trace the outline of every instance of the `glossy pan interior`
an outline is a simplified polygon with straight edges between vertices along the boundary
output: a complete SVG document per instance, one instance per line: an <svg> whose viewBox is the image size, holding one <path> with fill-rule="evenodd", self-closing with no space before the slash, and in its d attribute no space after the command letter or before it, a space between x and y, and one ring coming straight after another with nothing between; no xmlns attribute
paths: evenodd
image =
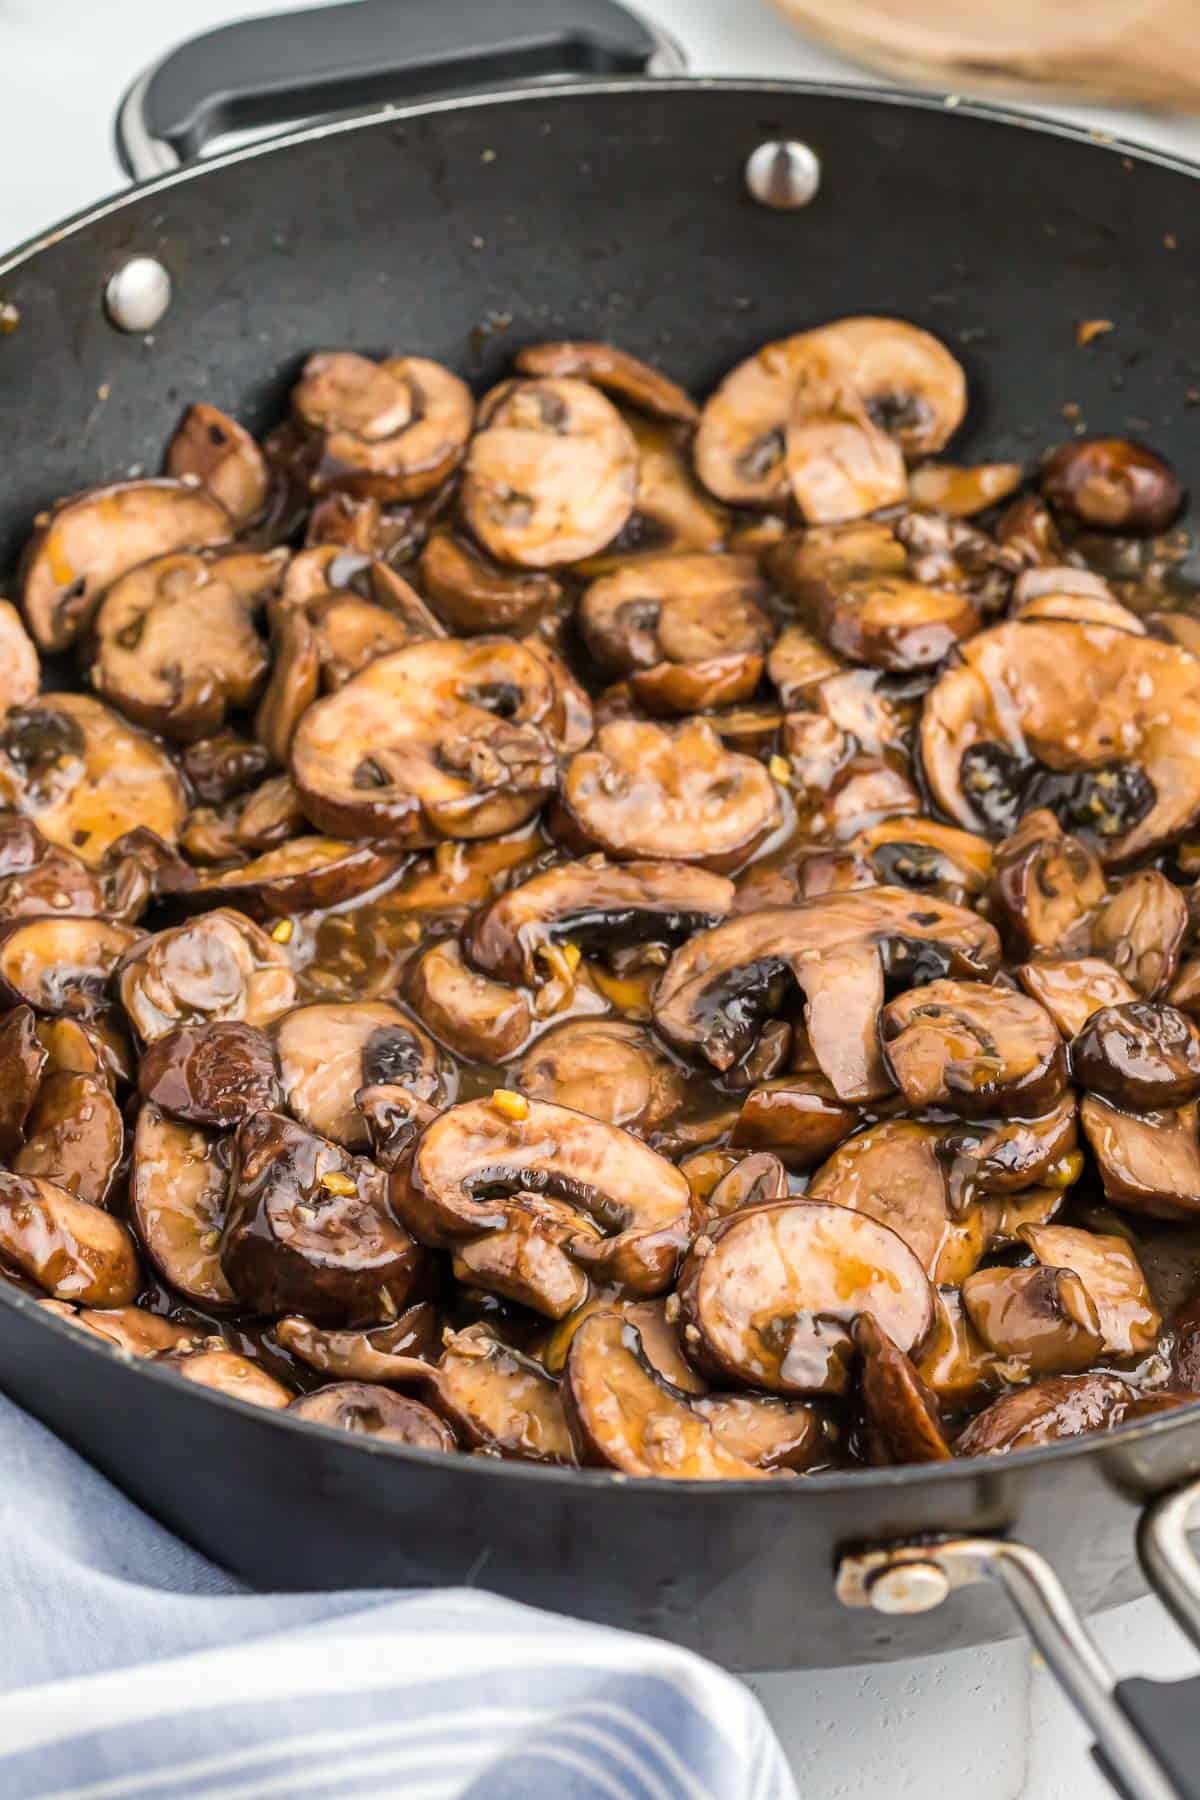
<svg viewBox="0 0 1200 1800"><path fill-rule="evenodd" d="M1200 262L1189 232L1198 193L1189 167L979 109L761 82L610 84L425 106L313 132L179 174L100 207L0 264L0 299L18 308L19 328L0 339L0 412L7 442L0 496L0 572L9 568L35 512L56 495L129 472L152 471L184 402L206 397L260 430L276 417L302 351L323 344L426 353L486 386L522 341L556 335L610 336L700 392L763 340L848 311L898 313L942 335L966 366L973 391L966 451L1020 457L1064 436L1064 406L1094 430L1143 435L1190 476L1200 376ZM662 1633L743 1669L862 1661L987 1641L1014 1628L1002 1595L974 1588L935 1613L900 1622L840 1607L831 1582L838 1552L856 1544L923 1532L1012 1529L1051 1557L1078 1605L1090 1611L1136 1592L1130 1536L1137 1503L1200 1466L1200 1407L1055 1448L976 1462L822 1477L794 1484L654 1484L398 1450L266 1413L127 1363L0 1286L0 1384L176 1530L252 1582L290 1587L471 1582L581 1615ZM822 159L822 190L806 211L773 214L749 199L741 175L748 152L769 137L803 138ZM100 298L108 276L133 253L158 255L174 277L174 304L151 338L123 337L106 322ZM1087 352L1076 347L1076 325L1097 317L1116 327Z"/></svg>

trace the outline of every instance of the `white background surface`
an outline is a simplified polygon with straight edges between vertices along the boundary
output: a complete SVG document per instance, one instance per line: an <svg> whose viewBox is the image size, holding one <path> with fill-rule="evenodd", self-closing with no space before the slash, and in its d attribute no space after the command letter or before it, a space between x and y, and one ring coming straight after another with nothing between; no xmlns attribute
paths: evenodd
<svg viewBox="0 0 1200 1800"><path fill-rule="evenodd" d="M804 1800L910 1800L944 1794L979 1800L1093 1800L1109 1792L1087 1762L1084 1732L1024 1647L1013 1647L817 1676L767 1676L753 1681L791 1755ZM109 142L114 106L132 75L185 35L253 11L284 10L257 0L0 0L0 251L122 183ZM668 28L684 46L694 71L871 80L844 61L807 46L767 9L744 0L642 0L642 11ZM1104 1651L1123 1673L1183 1673L1196 1662L1159 1609L1143 1601L1108 1615L1094 1629ZM1200 158L1200 125L1061 109L1066 113Z"/></svg>

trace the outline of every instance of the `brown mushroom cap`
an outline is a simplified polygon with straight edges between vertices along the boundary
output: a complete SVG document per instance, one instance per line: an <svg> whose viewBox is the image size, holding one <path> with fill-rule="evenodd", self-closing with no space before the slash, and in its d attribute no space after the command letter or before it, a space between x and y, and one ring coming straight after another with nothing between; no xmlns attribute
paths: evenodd
<svg viewBox="0 0 1200 1800"><path fill-rule="evenodd" d="M593 383L634 406L657 417L685 424L694 424L699 416L697 407L684 390L655 369L625 351L605 343L582 341L557 341L525 346L517 354L514 365L523 375L541 378L575 377Z"/></svg>
<svg viewBox="0 0 1200 1800"><path fill-rule="evenodd" d="M459 378L435 362L417 357L392 358L377 364L348 351L323 352L309 358L292 396L293 414L319 443L319 455L310 480L314 493L341 492L388 501L418 499L438 488L461 462L470 432L474 408L469 390Z"/></svg>
<svg viewBox="0 0 1200 1800"><path fill-rule="evenodd" d="M899 1350L871 1314L863 1314L853 1325L853 1339L862 1359L858 1382L873 1462L887 1464L921 1463L948 1460L951 1454L942 1426L937 1401L908 1356Z"/></svg>
<svg viewBox="0 0 1200 1800"><path fill-rule="evenodd" d="M1162 1320L1153 1302L1138 1258L1125 1238L1063 1225L1025 1225L1019 1236L1044 1266L1073 1272L1082 1284L1096 1310L1103 1354L1121 1357L1139 1356L1154 1347Z"/></svg>
<svg viewBox="0 0 1200 1800"><path fill-rule="evenodd" d="M827 591L813 613L816 629L834 652L851 662L896 674L932 667L944 660L954 646L979 630L980 618L968 596L952 589L929 586L898 575L855 575Z"/></svg>
<svg viewBox="0 0 1200 1800"><path fill-rule="evenodd" d="M458 938L436 940L413 965L409 988L412 1005L434 1036L459 1055L473 1061L501 1062L522 1048L533 1028L533 1011L525 991L480 973L466 962Z"/></svg>
<svg viewBox="0 0 1200 1800"><path fill-rule="evenodd" d="M1077 1139L1075 1095L1069 1090L1042 1116L1029 1119L1011 1119L954 1129L942 1141L941 1154L948 1164L952 1197L970 1197L976 1189L989 1194L1010 1194L1057 1177L1076 1148Z"/></svg>
<svg viewBox="0 0 1200 1800"><path fill-rule="evenodd" d="M124 1149L124 1126L120 1111L105 1080L101 1076L61 1071L46 1075L24 1126L25 1141L12 1158L12 1170L19 1175L46 1178L77 1197L100 1207L109 1203L121 1166Z"/></svg>
<svg viewBox="0 0 1200 1800"><path fill-rule="evenodd" d="M740 1158L716 1183L703 1204L703 1217L708 1223L761 1203L789 1198L790 1191L786 1168L781 1160L771 1152L759 1151Z"/></svg>
<svg viewBox="0 0 1200 1800"><path fill-rule="evenodd" d="M508 381L486 397L480 412L480 424L468 450L460 496L461 515L482 546L499 561L527 568L551 568L596 554L615 537L630 517L637 489L637 450L632 436L617 410L597 389L576 378Z"/></svg>
<svg viewBox="0 0 1200 1800"><path fill-rule="evenodd" d="M62 1014L88 1019L102 1010L107 1000L110 979L122 956L138 941L138 934L129 928L96 919L69 917L37 917L0 925L0 1003L11 1005L29 1004L36 1012L52 1015Z"/></svg>
<svg viewBox="0 0 1200 1800"><path fill-rule="evenodd" d="M1095 1012L1069 1046L1072 1074L1081 1085L1111 1100L1134 1109L1179 1106L1200 1096L1200 1031L1185 1013L1163 1003L1135 1001L1120 1006L1103 1008Z"/></svg>
<svg viewBox="0 0 1200 1800"><path fill-rule="evenodd" d="M518 1105L482 1099L449 1108L432 1123L419 1140L408 1175L392 1179L392 1204L421 1241L448 1248L480 1241L500 1259L505 1239L537 1237L538 1269L514 1269L506 1285L495 1288L551 1317L560 1317L581 1299L579 1272L618 1281L633 1293L654 1294L669 1286L690 1231L691 1195L685 1176L629 1132L561 1106L517 1096Z"/></svg>
<svg viewBox="0 0 1200 1800"><path fill-rule="evenodd" d="M942 979L900 995L882 1010L880 1026L884 1057L911 1110L942 1106L966 1117L984 1116L1007 1111L1034 1113L1043 1111L1060 1095L1068 1080L1064 1044L1050 1016L1034 1001L1005 987Z"/></svg>
<svg viewBox="0 0 1200 1800"><path fill-rule="evenodd" d="M807 1193L812 1199L827 1201L880 1220L904 1240L933 1284L958 1285L977 1268L986 1247L984 1214L978 1206L957 1212L952 1208L945 1168L939 1154L941 1135L936 1128L909 1120L890 1120L872 1126L840 1145L812 1179Z"/></svg>
<svg viewBox="0 0 1200 1800"><path fill-rule="evenodd" d="M158 555L227 541L233 524L224 507L207 490L172 480L137 480L82 492L58 505L30 539L22 559L22 607L32 635L43 650L57 652L69 647L89 622L99 596L126 572Z"/></svg>
<svg viewBox="0 0 1200 1800"><path fill-rule="evenodd" d="M33 1008L23 1003L0 1016L0 1156L10 1157L22 1142L26 1121L38 1094L49 1060L46 1050L39 1038Z"/></svg>
<svg viewBox="0 0 1200 1800"><path fill-rule="evenodd" d="M1023 987L1050 1015L1064 1037L1070 1039L1082 1031L1090 1017L1103 1008L1120 1007L1137 999L1136 990L1110 963L1099 957L1042 956L1018 968L1016 973Z"/></svg>
<svg viewBox="0 0 1200 1800"><path fill-rule="evenodd" d="M305 809L318 828L333 834L377 836L410 848L434 844L442 837L479 838L515 828L532 815L553 785L557 770L557 747L564 724L562 696L548 664L525 646L504 638L429 641L377 660L332 696L307 709L292 744L292 770Z"/></svg>
<svg viewBox="0 0 1200 1800"><path fill-rule="evenodd" d="M440 620L462 636L508 631L520 633L532 629L538 620L557 610L563 593L560 584L546 572L511 569L500 565L467 539L447 530L432 533L419 559L418 570L423 589Z"/></svg>
<svg viewBox="0 0 1200 1800"><path fill-rule="evenodd" d="M1105 900L1107 892L1102 872L1094 855L1079 839L1065 834L1052 812L1044 808L1025 814L1015 831L996 848L994 877L991 889L992 912L1006 939L1018 953L1063 950L1072 932Z"/></svg>
<svg viewBox="0 0 1200 1800"><path fill-rule="evenodd" d="M804 1170L824 1161L858 1123L858 1110L839 1101L831 1085L822 1076L782 1076L755 1086L745 1096L730 1140L732 1147L772 1151L789 1169Z"/></svg>
<svg viewBox="0 0 1200 1800"><path fill-rule="evenodd" d="M119 578L101 598L92 625L95 652L90 675L95 688L135 722L173 738L192 740L209 736L223 726L228 712L250 706L267 673L266 649L255 627L256 616L280 579L286 551L219 553L175 553L153 559Z"/></svg>
<svg viewBox="0 0 1200 1800"><path fill-rule="evenodd" d="M448 1425L424 1404L380 1386L356 1381L347 1381L329 1385L291 1401L289 1412L310 1422L432 1452L454 1453L458 1443Z"/></svg>
<svg viewBox="0 0 1200 1800"><path fill-rule="evenodd" d="M647 1030L634 1023L618 1019L572 1020L547 1032L508 1070L508 1078L515 1089L535 1099L548 1101L645 1136L658 1130L682 1107L685 1094L684 1076Z"/></svg>
<svg viewBox="0 0 1200 1800"><path fill-rule="evenodd" d="M141 1284L134 1244L126 1227L99 1207L79 1198L54 1182L42 1178L0 1171L0 1262L26 1276L52 1298L99 1307L123 1306L133 1301Z"/></svg>
<svg viewBox="0 0 1200 1800"><path fill-rule="evenodd" d="M205 1309L221 1311L234 1308L239 1303L221 1267L219 1246L228 1197L229 1159L226 1147L210 1132L169 1119L151 1099L140 1108L134 1136L130 1194L131 1212L147 1255L165 1281L186 1300Z"/></svg>
<svg viewBox="0 0 1200 1800"><path fill-rule="evenodd" d="M1055 1377L1006 1393L973 1419L955 1442L956 1456L984 1455L1033 1447L1119 1424L1137 1398L1136 1392L1117 1376L1093 1372Z"/></svg>
<svg viewBox="0 0 1200 1800"><path fill-rule="evenodd" d="M240 1020L251 1026L264 1026L295 1003L296 983L283 948L245 916L231 909L217 909L184 924L140 939L123 958L116 985L127 1016L145 1045L183 1024L199 1024L214 1020Z"/></svg>
<svg viewBox="0 0 1200 1800"><path fill-rule="evenodd" d="M41 682L41 672L37 649L27 633L17 610L10 602L0 599L0 719L12 708L28 705L38 693Z"/></svg>
<svg viewBox="0 0 1200 1800"><path fill-rule="evenodd" d="M140 1096L178 1121L230 1130L251 1112L278 1110L281 1092L275 1052L265 1033L238 1020L214 1020L203 1024L182 1026L154 1040L142 1058L137 1072Z"/></svg>
<svg viewBox="0 0 1200 1800"><path fill-rule="evenodd" d="M1024 466L1018 463L998 463L963 466L949 463L929 462L911 471L908 480L908 500L916 507L927 508L954 518L966 518L985 510L1012 494L1024 481Z"/></svg>
<svg viewBox="0 0 1200 1800"><path fill-rule="evenodd" d="M286 1108L309 1130L354 1151L365 1151L369 1144L368 1128L355 1099L361 1088L381 1084L402 1085L421 1101L441 1101L443 1086L437 1050L421 1026L397 1004L383 1000L319 1003L299 1007L278 1018L272 1026Z"/></svg>
<svg viewBox="0 0 1200 1800"><path fill-rule="evenodd" d="M225 1396L274 1410L290 1407L292 1395L289 1389L248 1358L224 1346L217 1347L207 1344L190 1350L173 1350L154 1358L156 1366L167 1368L183 1379L213 1390Z"/></svg>
<svg viewBox="0 0 1200 1800"><path fill-rule="evenodd" d="M592 746L572 756L564 775L560 801L568 837L622 859L667 858L722 869L739 866L781 822L778 789L761 762L729 751L709 724L695 718L673 727L629 719L610 722L599 730Z"/></svg>
<svg viewBox="0 0 1200 1800"><path fill-rule="evenodd" d="M586 952L647 943L673 943L719 921L733 908L734 884L719 875L671 862L631 862L613 866L596 857L555 866L507 890L476 918L466 943L467 954L480 969L512 983L536 983L547 978L548 968L540 966L542 950L568 939Z"/></svg>
<svg viewBox="0 0 1200 1800"><path fill-rule="evenodd" d="M791 908L740 915L695 936L672 958L655 994L655 1023L668 1041L684 1052L703 1055L716 1069L727 1070L751 1047L763 1018L771 1016L794 983L805 996L805 1023L817 1063L842 1100L858 1100L889 1090L875 1032L886 969L892 980L917 981L937 973L988 976L1000 960L995 929L970 911L904 889L879 886L835 894Z"/></svg>
<svg viewBox="0 0 1200 1800"><path fill-rule="evenodd" d="M1200 809L1200 663L1176 646L1096 625L1044 620L1004 623L962 644L959 664L943 674L925 699L921 727L921 757L933 799L954 821L977 831L995 830L1018 807L1038 804L1037 789L1056 782L1064 805L1095 836L1103 862L1127 862L1180 834ZM1061 672L1069 666L1073 678L1065 684Z"/></svg>
<svg viewBox="0 0 1200 1800"><path fill-rule="evenodd" d="M932 1291L918 1260L902 1238L870 1216L836 1205L808 1199L759 1206L721 1221L693 1244L678 1281L684 1352L709 1379L783 1393L846 1392L854 1353L849 1327L860 1313L871 1312L905 1352L920 1344L932 1324Z"/></svg>
<svg viewBox="0 0 1200 1800"><path fill-rule="evenodd" d="M298 912L335 906L365 895L400 870L403 852L370 843L355 843L322 836L306 835L294 838L234 868L203 876L197 883L179 889L178 898L189 908L228 904L259 920L285 918Z"/></svg>
<svg viewBox="0 0 1200 1800"><path fill-rule="evenodd" d="M1187 904L1181 892L1158 870L1145 870L1128 878L1100 911L1092 927L1092 950L1107 959L1143 996L1153 999L1169 987L1177 968L1180 949L1189 928Z"/></svg>
<svg viewBox="0 0 1200 1800"><path fill-rule="evenodd" d="M963 1303L974 1327L993 1350L1003 1357L1018 1359L1037 1375L1078 1372L1096 1361L1104 1347L1097 1308L1082 1280L1070 1269L1040 1266L1031 1268L996 1267L977 1271L962 1284Z"/></svg>
<svg viewBox="0 0 1200 1800"><path fill-rule="evenodd" d="M1182 486L1165 461L1141 445L1119 438L1093 438L1072 441L1059 447L1046 462L1041 477L1042 492L1054 507L1094 528L1149 536L1169 528L1185 502Z"/></svg>
<svg viewBox="0 0 1200 1800"><path fill-rule="evenodd" d="M420 1249L387 1210L386 1181L382 1171L277 1114L264 1113L244 1120L236 1135L227 1211L220 1249L222 1269L241 1300L262 1314L299 1311L316 1321L337 1324L369 1321L402 1305L424 1262Z"/></svg>
<svg viewBox="0 0 1200 1800"><path fill-rule="evenodd" d="M580 1463L617 1469L629 1475L701 1480L763 1478L763 1471L753 1462L727 1448L714 1421L704 1416L691 1396L671 1385L646 1357L637 1328L617 1313L601 1312L589 1316L574 1334L563 1377L563 1398L567 1420ZM815 1434L815 1421L809 1412L808 1430Z"/></svg>
<svg viewBox="0 0 1200 1800"><path fill-rule="evenodd" d="M174 845L187 808L183 788L176 769L160 745L98 701L79 693L42 694L29 707L12 709L0 724L0 803L31 818L44 838L77 854L90 867L98 866L114 843L137 826L150 829L167 845Z"/></svg>
<svg viewBox="0 0 1200 1800"><path fill-rule="evenodd" d="M167 448L164 465L167 476L184 482L190 477L199 482L225 510L236 527L243 528L259 516L266 506L269 478L265 460L257 443L239 423L212 405L201 402L188 406Z"/></svg>
<svg viewBox="0 0 1200 1800"><path fill-rule="evenodd" d="M1106 1197L1116 1208L1159 1218L1190 1218L1200 1212L1200 1145L1197 1140L1197 1111L1195 1103L1144 1115L1125 1113L1094 1094L1087 1094L1080 1107L1080 1119L1094 1157Z"/></svg>

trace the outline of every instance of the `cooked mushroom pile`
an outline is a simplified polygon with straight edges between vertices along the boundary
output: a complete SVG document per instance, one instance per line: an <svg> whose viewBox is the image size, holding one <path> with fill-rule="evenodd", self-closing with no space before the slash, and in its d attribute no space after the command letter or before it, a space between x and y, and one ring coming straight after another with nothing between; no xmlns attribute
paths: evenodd
<svg viewBox="0 0 1200 1800"><path fill-rule="evenodd" d="M944 460L968 403L964 371L943 344L905 322L864 316L773 342L730 372L702 408L660 372L600 343L531 344L483 398L433 361L323 351L305 363L286 420L261 441L207 402L189 407L165 453L165 473L64 497L37 520L0 623L0 1273L68 1325L224 1395L423 1450L597 1466L635 1476L778 1481L837 1467L996 1453L1113 1426L1200 1395L1200 643L1177 478L1153 451L1120 439L1072 439L1034 467Z"/></svg>

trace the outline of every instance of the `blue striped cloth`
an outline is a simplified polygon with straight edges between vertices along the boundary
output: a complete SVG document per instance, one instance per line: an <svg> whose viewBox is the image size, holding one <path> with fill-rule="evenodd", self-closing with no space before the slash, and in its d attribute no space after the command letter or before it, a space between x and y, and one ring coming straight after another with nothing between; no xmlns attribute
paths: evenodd
<svg viewBox="0 0 1200 1800"><path fill-rule="evenodd" d="M0 1396L0 1795L5 1800L348 1800L371 1796L432 1800L794 1800L795 1789L775 1737L754 1698L738 1681L694 1655L649 1638L577 1623L472 1590L298 1595L255 1595L170 1535L29 1417Z"/></svg>

